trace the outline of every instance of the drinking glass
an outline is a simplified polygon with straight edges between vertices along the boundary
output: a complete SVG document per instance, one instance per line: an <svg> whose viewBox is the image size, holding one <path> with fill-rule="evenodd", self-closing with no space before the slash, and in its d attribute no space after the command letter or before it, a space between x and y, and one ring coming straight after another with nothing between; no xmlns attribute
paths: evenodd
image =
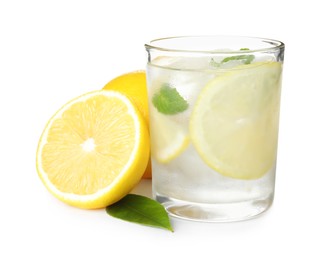
<svg viewBox="0 0 314 260"><path fill-rule="evenodd" d="M185 36L156 39L145 45L148 55L147 74L147 82L150 122L152 173L152 187L154 199L162 203L170 215L184 219L213 222L225 222L249 219L262 213L271 206L274 196L277 148L282 70L284 57L284 44L280 41L262 38L230 36Z"/></svg>

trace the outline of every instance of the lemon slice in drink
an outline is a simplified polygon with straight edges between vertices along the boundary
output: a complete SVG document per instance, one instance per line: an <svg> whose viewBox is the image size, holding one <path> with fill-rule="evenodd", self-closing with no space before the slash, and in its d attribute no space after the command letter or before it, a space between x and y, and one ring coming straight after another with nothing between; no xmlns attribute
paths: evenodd
<svg viewBox="0 0 314 260"><path fill-rule="evenodd" d="M241 179L256 179L261 177L273 167L276 157L279 109L281 69L281 64L276 62L259 62L248 65L242 65L210 81L200 94L191 115L190 126L191 138L194 145L200 156L208 165L221 174L229 177Z"/></svg>
<svg viewBox="0 0 314 260"><path fill-rule="evenodd" d="M89 93L81 96L67 103L49 120L39 142L37 152L37 171L44 184L53 195L65 203L78 207L91 209L105 207L117 201L127 194L140 180L149 160L149 136L146 124L140 113L127 97L115 91L103 90Z"/></svg>
<svg viewBox="0 0 314 260"><path fill-rule="evenodd" d="M186 149L189 144L189 138L187 133L181 125L177 122L172 119L171 116L165 115L160 113L155 110L150 110L150 123L151 147L151 151L152 155L158 162L163 163L168 163L177 157Z"/></svg>

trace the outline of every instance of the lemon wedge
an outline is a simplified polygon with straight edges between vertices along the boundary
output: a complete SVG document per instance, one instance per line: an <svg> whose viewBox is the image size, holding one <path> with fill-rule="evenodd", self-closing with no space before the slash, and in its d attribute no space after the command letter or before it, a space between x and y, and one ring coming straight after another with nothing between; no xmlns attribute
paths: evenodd
<svg viewBox="0 0 314 260"><path fill-rule="evenodd" d="M153 108L150 112L150 125L151 145L151 149L152 157L156 159L159 163L168 163L177 157L186 149L190 142L187 132L180 124L172 119L171 116L165 115L160 113Z"/></svg>

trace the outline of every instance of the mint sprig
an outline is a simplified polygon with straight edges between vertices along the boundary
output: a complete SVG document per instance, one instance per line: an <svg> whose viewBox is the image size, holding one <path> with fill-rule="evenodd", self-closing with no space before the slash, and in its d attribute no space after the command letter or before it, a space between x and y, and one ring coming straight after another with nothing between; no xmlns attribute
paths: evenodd
<svg viewBox="0 0 314 260"><path fill-rule="evenodd" d="M156 201L152 199L148 198L144 196L133 194L129 194L117 202L111 205L106 208L107 213L111 216L127 221L144 225L166 229L172 232L174 231L170 223L169 217L166 211L162 205Z"/></svg>
<svg viewBox="0 0 314 260"><path fill-rule="evenodd" d="M171 87L167 84L164 84L159 90L158 92L153 95L152 100L153 105L154 105L159 112L168 115L172 115L180 113L184 111L188 108L189 105L187 101L182 97L176 89Z"/></svg>

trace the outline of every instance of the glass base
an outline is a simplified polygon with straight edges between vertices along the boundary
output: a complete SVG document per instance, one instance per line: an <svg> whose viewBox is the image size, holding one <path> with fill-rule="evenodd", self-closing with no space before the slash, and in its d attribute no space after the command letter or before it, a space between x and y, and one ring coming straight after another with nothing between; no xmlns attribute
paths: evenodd
<svg viewBox="0 0 314 260"><path fill-rule="evenodd" d="M229 203L220 203L212 204L196 203L179 200L163 196L156 194L156 200L163 204L166 210L171 216L187 220L199 221L204 222L227 222L240 221L250 219L255 217L266 211L272 205L273 199L273 195L263 199Z"/></svg>

